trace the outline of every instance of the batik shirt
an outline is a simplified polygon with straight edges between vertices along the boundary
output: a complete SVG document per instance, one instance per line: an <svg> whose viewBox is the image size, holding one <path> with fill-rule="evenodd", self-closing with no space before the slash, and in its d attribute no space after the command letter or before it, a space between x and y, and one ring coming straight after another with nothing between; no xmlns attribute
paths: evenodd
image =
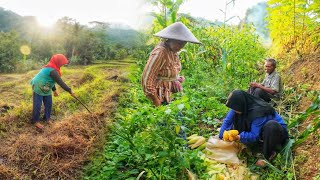
<svg viewBox="0 0 320 180"><path fill-rule="evenodd" d="M165 101L170 102L171 98L173 82L176 81L181 70L181 65L180 60L177 53L172 51L162 43L154 48L152 52L144 69L142 77L142 85L145 95L155 95L159 98L161 102Z"/></svg>

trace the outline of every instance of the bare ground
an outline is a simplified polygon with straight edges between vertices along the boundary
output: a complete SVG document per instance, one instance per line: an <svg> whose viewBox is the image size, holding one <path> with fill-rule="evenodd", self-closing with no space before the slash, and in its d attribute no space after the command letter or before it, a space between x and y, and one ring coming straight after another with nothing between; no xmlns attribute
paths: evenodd
<svg viewBox="0 0 320 180"><path fill-rule="evenodd" d="M303 93L310 91L320 91L320 54L318 53L308 55L304 56L293 63L286 72L288 80L287 81L289 86L294 87L298 87L305 84L307 88L306 88ZM320 131L318 128L318 131L312 135L303 143L295 149L295 168L298 173L298 179L302 179L309 180L320 174L319 173L320 165L320 137L319 135ZM313 100L306 96L301 99L299 103L298 111L302 112L306 110L310 105ZM299 127L299 131L303 131L310 123L314 117L310 117Z"/></svg>

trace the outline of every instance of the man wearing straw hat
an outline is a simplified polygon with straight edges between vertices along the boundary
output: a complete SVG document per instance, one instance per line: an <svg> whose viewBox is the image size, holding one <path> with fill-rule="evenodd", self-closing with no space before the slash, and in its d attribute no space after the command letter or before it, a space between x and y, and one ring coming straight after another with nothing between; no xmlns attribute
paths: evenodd
<svg viewBox="0 0 320 180"><path fill-rule="evenodd" d="M188 41L189 42L199 44L201 44L188 28L184 24L180 22L176 22L167 27L154 35L163 39L161 43L156 46L151 53L147 63L144 69L142 77L142 86L145 94L147 98L151 100L155 106L163 105L167 104L171 102L171 94L182 91L181 83L185 80L182 76L178 76L181 70L181 65L180 60L178 55L178 51L182 49Z"/></svg>

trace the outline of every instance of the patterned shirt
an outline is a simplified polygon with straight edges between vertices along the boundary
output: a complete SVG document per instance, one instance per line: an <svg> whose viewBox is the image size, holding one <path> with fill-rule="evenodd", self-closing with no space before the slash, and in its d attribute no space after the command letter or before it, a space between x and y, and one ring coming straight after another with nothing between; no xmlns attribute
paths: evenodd
<svg viewBox="0 0 320 180"><path fill-rule="evenodd" d="M170 102L171 100L170 96L172 95L173 82L176 81L181 70L181 65L180 60L178 54L170 50L168 46L167 48L164 43L161 43L155 47L152 52L144 69L142 76L142 85L145 95L156 95L162 103L164 101Z"/></svg>
<svg viewBox="0 0 320 180"><path fill-rule="evenodd" d="M279 73L274 70L271 74L266 74L265 78L262 83L263 86L269 88L270 88L275 91L278 92L273 96L277 97L280 97L282 94L282 85L281 78L279 74Z"/></svg>

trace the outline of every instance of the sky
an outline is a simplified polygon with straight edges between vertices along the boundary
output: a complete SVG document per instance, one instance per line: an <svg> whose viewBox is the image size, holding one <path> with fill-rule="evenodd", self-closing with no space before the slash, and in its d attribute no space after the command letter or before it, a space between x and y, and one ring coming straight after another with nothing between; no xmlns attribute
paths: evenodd
<svg viewBox="0 0 320 180"><path fill-rule="evenodd" d="M144 25L145 18L144 14L153 10L141 0L0 0L0 7L10 10L22 16L35 16L40 24L44 26L49 26L62 17L67 16L74 19L82 24L86 24L91 21L97 21L117 23L121 23L137 29ZM223 20L224 14L220 11L225 9L226 0L187 0L180 8L180 13L186 13L196 17L201 17L210 20ZM227 17L239 16L239 18L234 18L229 22L234 24L238 23L240 18L245 16L246 9L251 7L260 2L266 0L235 0L235 7L231 4L228 6Z"/></svg>

